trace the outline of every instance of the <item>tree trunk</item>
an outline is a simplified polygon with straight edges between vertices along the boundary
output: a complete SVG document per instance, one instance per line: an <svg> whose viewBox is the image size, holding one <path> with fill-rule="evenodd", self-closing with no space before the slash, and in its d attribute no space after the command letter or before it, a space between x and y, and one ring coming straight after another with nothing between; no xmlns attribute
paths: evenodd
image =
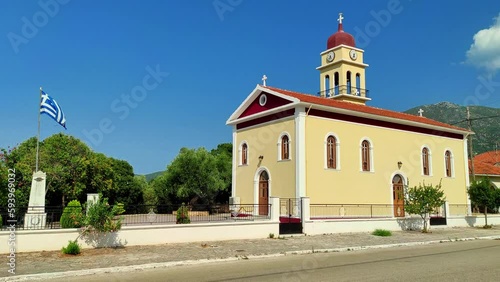
<svg viewBox="0 0 500 282"><path fill-rule="evenodd" d="M488 225L487 218L487 206L485 206L484 214L485 216L485 227L489 226Z"/></svg>
<svg viewBox="0 0 500 282"><path fill-rule="evenodd" d="M62 206L65 207L66 207L65 201L65 197L66 196L62 195Z"/></svg>
<svg viewBox="0 0 500 282"><path fill-rule="evenodd" d="M429 219L427 212L424 217L423 233L428 233L429 230L428 219L429 221L428 217Z"/></svg>

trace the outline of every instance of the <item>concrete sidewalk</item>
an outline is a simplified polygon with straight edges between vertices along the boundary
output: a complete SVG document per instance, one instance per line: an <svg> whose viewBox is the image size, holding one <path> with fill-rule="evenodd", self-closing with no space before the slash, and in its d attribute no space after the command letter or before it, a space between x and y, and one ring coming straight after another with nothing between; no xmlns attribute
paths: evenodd
<svg viewBox="0 0 500 282"><path fill-rule="evenodd" d="M134 271L144 269L221 261L225 261L297 254L305 254L319 252L330 252L351 251L372 248L382 248L481 239L500 239L500 228L485 229L484 228L433 228L432 233L424 234L417 231L395 232L389 237L380 237L365 233L328 234L315 236L294 235L282 238L268 239L188 243L178 244L168 244L149 246L138 246L121 248L85 249L79 256L67 256L57 252L20 253L16 255L16 268L15 275L9 274L6 255L2 255L6 263L1 263L0 281L19 281L47 279L110 272Z"/></svg>

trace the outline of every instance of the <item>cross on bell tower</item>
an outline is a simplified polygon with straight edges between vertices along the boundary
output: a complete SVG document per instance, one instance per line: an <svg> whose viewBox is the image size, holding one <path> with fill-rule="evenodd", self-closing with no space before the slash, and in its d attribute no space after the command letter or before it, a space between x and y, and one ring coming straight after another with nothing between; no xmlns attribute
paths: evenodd
<svg viewBox="0 0 500 282"><path fill-rule="evenodd" d="M342 24L342 20L344 19L343 14L344 13L339 13L339 18L336 20L340 23L338 24Z"/></svg>
<svg viewBox="0 0 500 282"><path fill-rule="evenodd" d="M326 50L320 53L321 59L321 65L317 68L320 72L320 87L319 96L332 99L364 105L366 102L371 100L368 95L368 91L365 86L365 70L368 65L364 63L364 50L356 47L354 36L343 30L343 25L344 19L343 13L339 13L337 18L338 24L338 30L328 38Z"/></svg>

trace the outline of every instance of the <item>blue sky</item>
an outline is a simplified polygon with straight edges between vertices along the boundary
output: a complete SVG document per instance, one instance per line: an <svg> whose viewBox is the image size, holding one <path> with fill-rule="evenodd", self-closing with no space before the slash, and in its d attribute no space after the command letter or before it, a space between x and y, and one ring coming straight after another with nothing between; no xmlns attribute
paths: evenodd
<svg viewBox="0 0 500 282"><path fill-rule="evenodd" d="M358 1L291 1L237 0L97 1L63 0L11 1L0 3L2 23L0 27L0 80L4 98L0 115L0 147L13 146L37 134L39 87L57 100L66 115L68 131L43 114L41 121L41 139L61 131L80 138L94 150L115 158L127 160L138 174L164 170L182 147L205 147L210 149L223 142L231 142L231 128L225 125L226 120L266 74L268 85L307 93L316 93L319 89L319 54L326 49L326 41L337 29L338 12L344 13L344 30L354 35L360 48L365 49L365 62L370 65L366 72L366 81L372 100L368 105L401 111L420 105L447 101L463 105L472 104L500 107L500 78L496 71L500 68L500 22L495 19L500 13L500 2L496 0L473 2L408 0ZM147 92L136 92L146 84Z"/></svg>

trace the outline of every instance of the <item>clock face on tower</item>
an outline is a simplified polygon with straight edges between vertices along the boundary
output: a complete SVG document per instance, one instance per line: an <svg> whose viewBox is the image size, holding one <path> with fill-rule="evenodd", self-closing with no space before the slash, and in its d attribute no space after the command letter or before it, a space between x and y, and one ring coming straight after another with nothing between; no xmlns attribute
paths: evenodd
<svg viewBox="0 0 500 282"><path fill-rule="evenodd" d="M352 60L356 60L357 56L357 54L355 50L351 50L349 53L350 57Z"/></svg>
<svg viewBox="0 0 500 282"><path fill-rule="evenodd" d="M328 53L327 56L327 60L328 62L332 62L334 59L335 55L333 51L332 51Z"/></svg>

